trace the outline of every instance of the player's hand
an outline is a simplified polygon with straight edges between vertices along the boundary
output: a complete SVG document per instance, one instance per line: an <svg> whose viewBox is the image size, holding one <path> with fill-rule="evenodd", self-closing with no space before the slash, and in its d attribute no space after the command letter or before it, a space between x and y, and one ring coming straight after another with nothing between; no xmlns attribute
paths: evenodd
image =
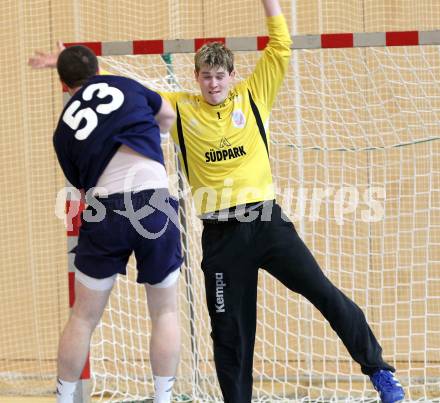
<svg viewBox="0 0 440 403"><path fill-rule="evenodd" d="M36 51L34 55L30 57L28 61L28 65L35 69L44 68L52 68L56 67L58 57L61 52L65 47L61 41L58 41L57 46L57 50L53 53L47 53L40 51Z"/></svg>

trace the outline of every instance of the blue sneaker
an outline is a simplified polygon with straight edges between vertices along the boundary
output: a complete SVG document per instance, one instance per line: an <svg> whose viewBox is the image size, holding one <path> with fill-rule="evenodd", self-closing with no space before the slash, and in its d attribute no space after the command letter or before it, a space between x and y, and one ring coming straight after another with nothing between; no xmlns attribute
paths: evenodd
<svg viewBox="0 0 440 403"><path fill-rule="evenodd" d="M392 372L388 370L379 370L370 376L371 381L374 387L379 394L381 399L381 403L395 403L403 401L405 395L402 386L394 376Z"/></svg>

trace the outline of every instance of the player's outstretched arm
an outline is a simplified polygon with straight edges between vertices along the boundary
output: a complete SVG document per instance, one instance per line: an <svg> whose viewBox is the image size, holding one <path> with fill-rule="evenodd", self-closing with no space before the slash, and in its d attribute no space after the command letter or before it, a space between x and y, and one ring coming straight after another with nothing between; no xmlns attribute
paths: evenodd
<svg viewBox="0 0 440 403"><path fill-rule="evenodd" d="M248 88L250 88L254 97L264 104L270 109L272 106L281 83L286 74L291 54L291 39L285 19L280 6L279 0L261 0L264 7L269 37L269 41L264 51L253 72L246 81Z"/></svg>
<svg viewBox="0 0 440 403"><path fill-rule="evenodd" d="M176 118L176 114L170 104L166 99L162 97L162 104L160 109L155 116L156 121L159 126L161 133L168 133L174 123Z"/></svg>
<svg viewBox="0 0 440 403"><path fill-rule="evenodd" d="M46 68L55 68L56 66L58 57L62 50L66 49L65 48L62 42L58 40L57 47L57 51L51 53L47 53L40 51L36 51L34 55L30 57L28 61L28 65L35 69Z"/></svg>
<svg viewBox="0 0 440 403"><path fill-rule="evenodd" d="M263 5L264 7L265 13L267 17L279 15L282 13L281 7L279 3L279 0L262 0Z"/></svg>

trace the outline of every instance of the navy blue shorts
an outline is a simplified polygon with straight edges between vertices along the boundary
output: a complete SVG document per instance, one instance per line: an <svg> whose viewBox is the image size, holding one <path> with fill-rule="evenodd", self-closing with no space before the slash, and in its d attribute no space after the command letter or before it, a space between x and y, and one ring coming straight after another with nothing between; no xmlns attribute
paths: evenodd
<svg viewBox="0 0 440 403"><path fill-rule="evenodd" d="M169 274L180 267L182 260L180 233L178 225L178 201L169 195L168 189L152 189L137 192L113 194L105 198L92 199L87 208L82 214L82 224L80 228L78 243L72 252L76 254L74 263L77 269L91 277L100 279L109 277L117 273L126 274L126 268L130 255L134 252L136 258L138 274L137 283L148 283L152 285L159 283Z"/></svg>

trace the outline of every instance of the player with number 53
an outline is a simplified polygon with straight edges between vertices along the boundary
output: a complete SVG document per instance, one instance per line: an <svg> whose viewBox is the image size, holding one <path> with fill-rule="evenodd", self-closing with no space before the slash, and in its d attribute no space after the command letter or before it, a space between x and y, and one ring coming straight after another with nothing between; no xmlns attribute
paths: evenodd
<svg viewBox="0 0 440 403"><path fill-rule="evenodd" d="M89 219L84 215L75 252L75 303L59 343L57 397L57 403L73 403L75 389L88 353L91 335L102 315L117 275L126 273L126 265L131 254L135 253L137 264L137 282L145 285L152 324L150 358L155 386L155 403L169 403L179 358L180 338L177 303L177 282L182 261L179 227L176 220L170 220L170 216L177 216L178 202L170 196L160 141L160 132L167 132L175 120L175 114L170 105L157 93L130 79L108 75L98 75L98 63L96 55L85 46L73 46L62 51L57 60L57 68L61 81L66 85L71 96L60 117L53 139L57 156L65 176L72 185L92 196L87 211ZM105 216L98 218L95 202L105 207ZM131 209L138 220L136 228L127 212ZM146 211L142 217L137 216L138 211Z"/></svg>

